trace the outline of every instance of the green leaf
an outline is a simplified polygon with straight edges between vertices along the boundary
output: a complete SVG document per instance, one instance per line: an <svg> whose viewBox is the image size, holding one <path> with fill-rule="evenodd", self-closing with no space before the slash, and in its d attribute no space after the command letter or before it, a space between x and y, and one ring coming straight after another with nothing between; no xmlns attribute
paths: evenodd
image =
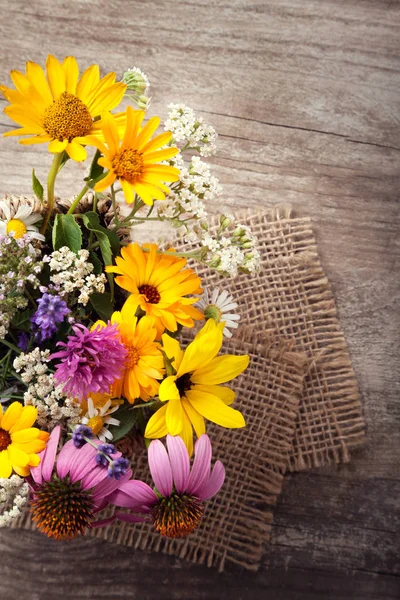
<svg viewBox="0 0 400 600"><path fill-rule="evenodd" d="M119 239L116 233L100 225L98 214L90 210L82 215L84 224L87 229L94 232L99 242L105 264L112 264L112 255L116 255L119 254L120 248L120 244ZM107 262L103 252L102 243L107 256ZM108 254L110 247L113 253ZM108 245L105 239L106 237L108 241Z"/></svg>
<svg viewBox="0 0 400 600"><path fill-rule="evenodd" d="M92 263L94 267L94 274L97 275L101 274L103 271L103 266L101 261L95 253L96 252L91 251L90 254L90 260Z"/></svg>
<svg viewBox="0 0 400 600"><path fill-rule="evenodd" d="M90 302L93 308L97 313L100 318L105 321L109 320L114 310L114 305L111 294L108 292L102 293L104 294L95 293L90 296Z"/></svg>
<svg viewBox="0 0 400 600"><path fill-rule="evenodd" d="M123 404L120 409L112 415L121 422L119 426L109 426L109 430L113 437L113 442L120 440L128 434L134 426L137 420L140 409L135 410L129 405Z"/></svg>
<svg viewBox="0 0 400 600"><path fill-rule="evenodd" d="M30 318L33 313L32 309L28 309L17 313L13 318L11 324L12 327L21 330L29 332L31 328L31 323Z"/></svg>
<svg viewBox="0 0 400 600"><path fill-rule="evenodd" d="M38 178L36 176L35 171L36 170L32 169L32 185L33 191L34 193L41 202L43 202L44 193L44 189Z"/></svg>
<svg viewBox="0 0 400 600"><path fill-rule="evenodd" d="M81 249L82 243L82 233L72 214L57 214L54 221L52 236L52 241L54 250L59 250L61 247L66 246L76 254Z"/></svg>
<svg viewBox="0 0 400 600"><path fill-rule="evenodd" d="M104 170L102 166L98 164L98 159L102 156L101 152L97 149L92 161L90 169L89 174L84 180L89 183L90 182L96 183L98 178L100 179L103 174Z"/></svg>

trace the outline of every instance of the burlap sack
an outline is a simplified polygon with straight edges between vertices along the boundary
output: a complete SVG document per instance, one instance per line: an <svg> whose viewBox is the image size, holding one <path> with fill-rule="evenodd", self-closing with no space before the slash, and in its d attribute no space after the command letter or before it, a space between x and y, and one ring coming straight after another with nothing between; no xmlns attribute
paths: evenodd
<svg viewBox="0 0 400 600"><path fill-rule="evenodd" d="M349 458L349 449L364 444L365 428L357 383L350 359L346 342L338 318L335 302L329 282L320 264L310 218L294 218L289 210L275 209L256 214L245 213L237 218L241 223L249 225L258 238L261 256L261 271L255 275L224 279L217 273L206 268L195 268L203 278L203 285L213 289L216 285L227 289L238 302L241 315L241 324L256 325L258 330L266 334L270 333L281 339L295 339L296 350L307 353L308 370L303 393L300 401L299 414L289 465L291 471L320 466L333 462L347 462Z"/></svg>

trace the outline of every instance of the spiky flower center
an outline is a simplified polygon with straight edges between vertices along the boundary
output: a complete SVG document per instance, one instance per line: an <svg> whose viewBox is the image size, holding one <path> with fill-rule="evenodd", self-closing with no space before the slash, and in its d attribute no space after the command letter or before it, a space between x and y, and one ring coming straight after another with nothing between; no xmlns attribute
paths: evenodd
<svg viewBox="0 0 400 600"><path fill-rule="evenodd" d="M96 415L96 416L90 418L87 424L87 426L91 428L93 432L94 435L96 435L100 432L102 428L104 423L103 419L100 415Z"/></svg>
<svg viewBox="0 0 400 600"><path fill-rule="evenodd" d="M132 346L127 348L126 366L128 369L132 369L138 362L140 358L140 354L137 348Z"/></svg>
<svg viewBox="0 0 400 600"><path fill-rule="evenodd" d="M4 429L0 428L0 451L6 450L7 448L12 442L10 434L6 431Z"/></svg>
<svg viewBox="0 0 400 600"><path fill-rule="evenodd" d="M157 532L166 537L175 538L183 537L189 534L197 528L204 514L204 504L197 498L191 495L173 493L169 498L162 497L152 509L150 517L153 524Z"/></svg>
<svg viewBox="0 0 400 600"><path fill-rule="evenodd" d="M86 105L76 96L67 92L63 92L60 96L58 100L53 102L44 112L44 120L43 125L46 132L54 139L61 141L65 140L72 141L73 138L87 135L92 130L92 118Z"/></svg>
<svg viewBox="0 0 400 600"><path fill-rule="evenodd" d="M73 539L84 532L85 528L89 526L93 518L93 501L90 492L82 489L80 482L71 483L68 478L60 479L54 477L51 481L43 483L34 493L31 503L31 512L32 518L39 530L43 533L58 540L68 540Z"/></svg>
<svg viewBox="0 0 400 600"><path fill-rule="evenodd" d="M217 324L221 322L222 316L222 312L218 307L218 306L214 304L211 304L206 307L204 311L204 315L206 319L212 318Z"/></svg>
<svg viewBox="0 0 400 600"><path fill-rule="evenodd" d="M150 285L144 284L138 288L139 293L143 295L144 296L146 301L151 304L155 304L159 303L161 297L159 291L155 287Z"/></svg>
<svg viewBox="0 0 400 600"><path fill-rule="evenodd" d="M144 164L142 155L135 149L128 148L120 151L116 154L112 161L112 167L117 177L124 179L130 183L134 184L143 171Z"/></svg>
<svg viewBox="0 0 400 600"><path fill-rule="evenodd" d="M176 387L177 387L181 398L184 396L186 392L190 390L192 385L191 378L191 374L187 373L178 378L175 382Z"/></svg>
<svg viewBox="0 0 400 600"><path fill-rule="evenodd" d="M18 239L22 237L26 234L27 230L25 223L19 219L12 219L8 221L6 229L7 233L10 234L11 232L14 234L14 238Z"/></svg>

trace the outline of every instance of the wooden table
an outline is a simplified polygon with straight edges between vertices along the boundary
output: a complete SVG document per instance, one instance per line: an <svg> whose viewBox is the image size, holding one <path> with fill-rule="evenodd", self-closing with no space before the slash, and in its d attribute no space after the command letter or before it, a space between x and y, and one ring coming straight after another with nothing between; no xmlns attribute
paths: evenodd
<svg viewBox="0 0 400 600"><path fill-rule="evenodd" d="M23 69L26 59L43 63L49 52L60 58L73 53L84 67L97 61L104 71L117 70L120 76L127 67L138 66L151 78L152 112L165 117L168 102L185 102L216 127L220 134L219 153L211 162L225 189L223 207L293 206L298 214L312 216L322 261L332 283L361 389L368 429L368 446L354 454L349 465L287 476L276 512L272 543L266 550L264 565L257 575L235 570L223 574L171 558L137 552L89 538L68 544L56 544L34 532L0 531L1 570L0 593L2 600L23 599L42 600L86 598L189 599L330 599L375 600L400 597L399 563L400 477L398 302L400 109L399 105L400 71L399 52L400 3L388 0L307 0L153 1L93 0L61 2L1 1L0 81L7 84L9 69ZM15 138L0 141L0 192L29 193L32 166L43 179L51 159L44 148L19 146ZM71 174L83 175L85 167L78 165L62 178L57 192L70 195L78 190ZM0 117L2 133L11 128L7 117Z"/></svg>

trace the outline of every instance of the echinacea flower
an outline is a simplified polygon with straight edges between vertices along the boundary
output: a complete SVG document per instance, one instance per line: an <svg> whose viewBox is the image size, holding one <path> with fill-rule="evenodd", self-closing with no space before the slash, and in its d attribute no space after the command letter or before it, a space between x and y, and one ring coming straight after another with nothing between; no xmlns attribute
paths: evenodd
<svg viewBox="0 0 400 600"><path fill-rule="evenodd" d="M32 427L37 417L37 408L32 406L24 406L19 402L16 401L11 404L3 414L3 408L0 402L0 478L9 478L14 470L20 476L25 477L29 475L31 467L35 467L40 463L39 453L45 449L49 434L36 428Z"/></svg>
<svg viewBox="0 0 400 600"><path fill-rule="evenodd" d="M26 65L26 74L14 70L9 74L17 90L0 85L1 92L11 104L4 109L5 114L23 127L3 134L7 136L34 136L20 141L21 145L49 143L48 150L53 153L59 153L65 150L72 159L78 161L85 160L87 155L84 145L89 143L88 136L101 135L101 120L96 120L101 114L113 109L121 102L127 86L120 82L115 83L116 73L110 73L100 79L99 65L93 65L86 69L80 78L78 65L75 57L67 56L61 64L54 56L49 55L46 62L46 76L40 65L28 61Z"/></svg>
<svg viewBox="0 0 400 600"><path fill-rule="evenodd" d="M131 513L116 513L117 519L128 522L136 522L145 521L150 522L161 535L172 538L179 538L187 535L197 528L204 514L204 502L217 494L223 484L226 470L220 461L217 460L211 473L212 446L207 435L202 435L196 443L194 463L191 469L187 450L181 438L167 435L168 454L162 443L158 440L152 441L149 447L148 458L151 474L156 488L156 492L144 482L137 480L131 480L122 484L110 499L114 505L131 509Z"/></svg>
<svg viewBox="0 0 400 600"><path fill-rule="evenodd" d="M110 476L107 468L96 459L101 443L97 440L95 447L87 442L80 448L76 447L73 440L68 440L57 456L57 449L60 437L61 427L57 426L52 432L46 450L42 453L40 465L31 471L32 479L31 486L32 490L31 509L32 519L40 531L50 537L60 540L71 540L83 533L86 528L105 526L112 521L112 517L96 521L96 514L109 504L107 497L131 477L131 469L125 469L125 473L118 479ZM121 460L121 453L117 452L107 455L114 461Z"/></svg>
<svg viewBox="0 0 400 600"><path fill-rule="evenodd" d="M108 429L108 425L120 426L120 421L110 415L117 411L123 401L121 400L112 400L109 394L91 394L89 398L81 402L81 423L89 427L92 431L100 440L104 441L113 439L113 435Z"/></svg>
<svg viewBox="0 0 400 600"><path fill-rule="evenodd" d="M197 334L184 352L181 348L178 341L166 334L162 335L163 350L177 373L163 380L159 388L159 399L166 404L153 414L148 422L144 435L148 438L159 438L168 434L179 435L183 438L190 455L193 449L193 427L198 438L205 433L205 418L225 428L239 428L245 426L245 420L241 413L229 406L235 398L235 393L229 388L220 385L236 377L248 367L249 355L238 356L230 355L217 356L223 341L223 323L218 325L210 318L206 324Z"/></svg>
<svg viewBox="0 0 400 600"><path fill-rule="evenodd" d="M152 317L144 316L139 320L125 302L120 312L114 312L111 318L111 324L116 326L121 337L121 342L127 351L122 376L112 385L112 392L115 397L123 396L132 404L139 398L145 401L157 394L159 382L163 377L164 371L164 360L160 348L160 344L155 341L157 334Z"/></svg>
<svg viewBox="0 0 400 600"><path fill-rule="evenodd" d="M58 358L62 361L56 365L55 378L58 384L64 384L63 391L73 397L80 399L87 397L92 393L108 393L111 386L122 374L126 352L124 345L120 342L120 336L116 326L97 327L90 331L80 323L72 327L75 335L70 335L67 342L58 342L57 345L65 349L50 355L51 360Z"/></svg>
<svg viewBox="0 0 400 600"><path fill-rule="evenodd" d="M39 307L31 318L31 322L36 326L35 334L35 338L40 342L50 339L57 331L59 323L63 321L66 315L70 312L64 300L63 300L57 295L53 296L45 292L37 301Z"/></svg>
<svg viewBox="0 0 400 600"><path fill-rule="evenodd" d="M238 303L234 302L233 298L225 289L220 293L219 289L217 286L210 295L207 289L204 290L203 297L199 300L197 304L202 310L206 319L212 318L217 323L224 322L225 326L223 332L225 336L229 338L232 337L232 332L228 329L234 329L238 328L238 322L240 319L240 314L230 312L238 307Z"/></svg>
<svg viewBox="0 0 400 600"><path fill-rule="evenodd" d="M136 193L144 203L151 206L154 199L163 201L170 191L164 182L174 182L179 180L179 170L175 167L158 163L170 159L180 151L175 146L162 149L171 139L171 132L164 132L151 139L160 124L160 117L152 117L142 128L141 126L145 113L128 106L126 116L126 129L121 144L119 138L117 120L110 114L102 114L101 125L105 143L97 137L89 137L89 143L99 149L103 156L98 160L98 164L108 169L108 174L95 185L95 191L102 191L118 180L123 190L127 203L132 203Z"/></svg>
<svg viewBox="0 0 400 600"><path fill-rule="evenodd" d="M116 265L106 267L106 271L118 274L115 280L118 285L131 292L126 304L134 315L138 307L148 315L154 318L159 337L165 329L175 333L179 324L185 327L193 327L195 319L200 321L204 318L201 312L192 306L198 299L186 295L197 294L202 292L200 279L192 269L186 267L187 259L164 254L157 253L158 248L156 244L145 244L142 249L136 242L121 249L121 257L116 257Z"/></svg>
<svg viewBox="0 0 400 600"><path fill-rule="evenodd" d="M32 207L28 205L20 205L17 211L13 216L11 213L9 205L4 201L0 201L0 207L7 219L0 219L0 235L12 235L16 240L25 236L32 239L37 239L42 241L45 239L43 235L39 233L39 229L34 224L42 220L42 214L32 212Z"/></svg>

